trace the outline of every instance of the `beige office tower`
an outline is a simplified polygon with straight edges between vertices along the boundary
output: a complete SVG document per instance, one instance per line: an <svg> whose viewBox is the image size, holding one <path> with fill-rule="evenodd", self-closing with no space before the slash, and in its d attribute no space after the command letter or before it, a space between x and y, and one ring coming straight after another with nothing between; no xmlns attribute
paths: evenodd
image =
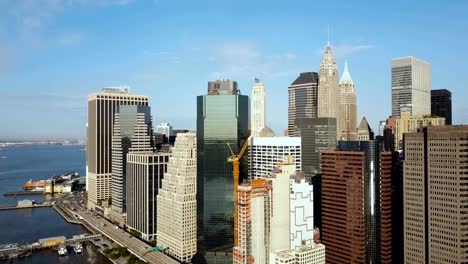
<svg viewBox="0 0 468 264"><path fill-rule="evenodd" d="M404 262L408 264L429 263L468 263L468 210L468 151L468 126L463 126L444 126L423 128L421 132L409 133L405 134L405 152L403 184L404 211Z"/></svg>
<svg viewBox="0 0 468 264"><path fill-rule="evenodd" d="M332 52L331 47L327 44L320 66L320 70L318 90L318 117L331 117L337 119L337 138L338 140L341 134L340 105L340 94L338 78L338 68Z"/></svg>
<svg viewBox="0 0 468 264"><path fill-rule="evenodd" d="M395 127L394 146L400 151L403 147L403 140L404 134L410 132L414 132L418 129L428 126L441 126L445 125L446 120L442 117L438 117L430 115L421 115L411 116L410 110L403 108L399 118L396 118L395 123Z"/></svg>
<svg viewBox="0 0 468 264"><path fill-rule="evenodd" d="M197 205L196 201L197 179L197 141L195 133L179 133L176 139L174 148L172 150L172 157L169 161L166 172L162 181L162 186L157 197L157 245L167 248L166 253L180 261L188 264L197 251Z"/></svg>
<svg viewBox="0 0 468 264"><path fill-rule="evenodd" d="M352 79L348 69L348 64L346 60L345 62L344 71L342 75L339 83L340 95L340 115L339 119L341 123L341 131L340 140L356 140L357 116L357 109L356 94L355 85Z"/></svg>
<svg viewBox="0 0 468 264"><path fill-rule="evenodd" d="M411 115L431 114L431 66L429 63L414 57L404 57L392 59L392 116L399 117L401 112L402 107L411 107Z"/></svg>
<svg viewBox="0 0 468 264"><path fill-rule="evenodd" d="M266 127L266 97L265 88L263 84L256 78L252 90L252 96L251 131L251 136L258 137L261 130Z"/></svg>
<svg viewBox="0 0 468 264"><path fill-rule="evenodd" d="M356 140L361 141L366 141L371 140L374 138L374 134L368 123L366 118L364 116L359 126L356 130Z"/></svg>
<svg viewBox="0 0 468 264"><path fill-rule="evenodd" d="M105 88L100 92L88 95L88 114L87 163L88 169L87 173L88 181L88 209L94 209L101 205L102 201L109 199L111 195L110 187L112 175L111 167L112 163L111 155L112 149L112 141L114 121L114 115L118 110L120 105L148 105L148 96L134 95L130 94L127 88L117 87L119 88Z"/></svg>

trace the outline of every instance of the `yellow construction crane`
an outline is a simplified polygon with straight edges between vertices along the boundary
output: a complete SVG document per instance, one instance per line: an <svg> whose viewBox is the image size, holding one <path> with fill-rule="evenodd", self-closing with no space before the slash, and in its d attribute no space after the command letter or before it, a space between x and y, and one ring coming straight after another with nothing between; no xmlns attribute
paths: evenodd
<svg viewBox="0 0 468 264"><path fill-rule="evenodd" d="M227 144L231 154L232 155L228 157L227 161L233 164L233 171L234 191L234 246L238 246L238 211L237 204L238 194L239 172L239 161L242 157L248 146L248 140L246 140L240 152L236 155L233 151L231 146L228 142Z"/></svg>

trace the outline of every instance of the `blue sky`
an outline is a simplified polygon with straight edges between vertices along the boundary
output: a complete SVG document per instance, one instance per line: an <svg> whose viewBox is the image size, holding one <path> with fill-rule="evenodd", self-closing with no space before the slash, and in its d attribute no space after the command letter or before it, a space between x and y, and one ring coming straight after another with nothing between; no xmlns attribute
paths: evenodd
<svg viewBox="0 0 468 264"><path fill-rule="evenodd" d="M265 83L267 91L267 123L279 134L287 127L287 86L303 71L319 71L321 52L327 40L327 25L330 25L330 40L341 74L345 59L348 59L350 72L356 84L359 116L366 116L373 128L390 114L391 92L391 58L413 55L432 64L432 89L445 88L452 91L454 123L468 123L467 82L463 75L468 59L468 1L283 1L99 0L0 0L0 138L84 138L87 115L87 95L105 86L128 85L133 93L150 96L152 111L156 122L168 121L177 128L196 129L196 96L206 93L207 81L222 78L237 80L243 93L250 95L253 78L258 77Z"/></svg>

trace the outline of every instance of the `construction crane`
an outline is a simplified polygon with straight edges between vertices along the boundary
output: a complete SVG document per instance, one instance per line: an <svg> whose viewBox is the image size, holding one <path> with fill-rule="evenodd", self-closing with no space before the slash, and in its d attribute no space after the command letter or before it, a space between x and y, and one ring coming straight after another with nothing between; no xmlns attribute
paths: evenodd
<svg viewBox="0 0 468 264"><path fill-rule="evenodd" d="M233 194L234 198L234 246L238 246L238 211L237 204L238 194L239 172L239 161L242 157L248 146L248 140L246 140L242 148L238 154L236 155L233 151L231 146L228 142L227 144L231 154L232 155L228 157L227 161L233 164L233 172L234 190Z"/></svg>

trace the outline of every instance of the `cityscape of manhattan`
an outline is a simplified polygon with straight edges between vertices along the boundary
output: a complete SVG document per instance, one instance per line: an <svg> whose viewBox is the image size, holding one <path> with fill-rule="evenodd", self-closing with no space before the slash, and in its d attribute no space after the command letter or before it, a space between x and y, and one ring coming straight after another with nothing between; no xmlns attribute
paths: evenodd
<svg viewBox="0 0 468 264"><path fill-rule="evenodd" d="M463 75L467 58L468 1L404 1L381 2L307 1L262 1L73 0L0 0L0 165L0 263L164 263L227 264L468 263L468 127L467 82Z"/></svg>

